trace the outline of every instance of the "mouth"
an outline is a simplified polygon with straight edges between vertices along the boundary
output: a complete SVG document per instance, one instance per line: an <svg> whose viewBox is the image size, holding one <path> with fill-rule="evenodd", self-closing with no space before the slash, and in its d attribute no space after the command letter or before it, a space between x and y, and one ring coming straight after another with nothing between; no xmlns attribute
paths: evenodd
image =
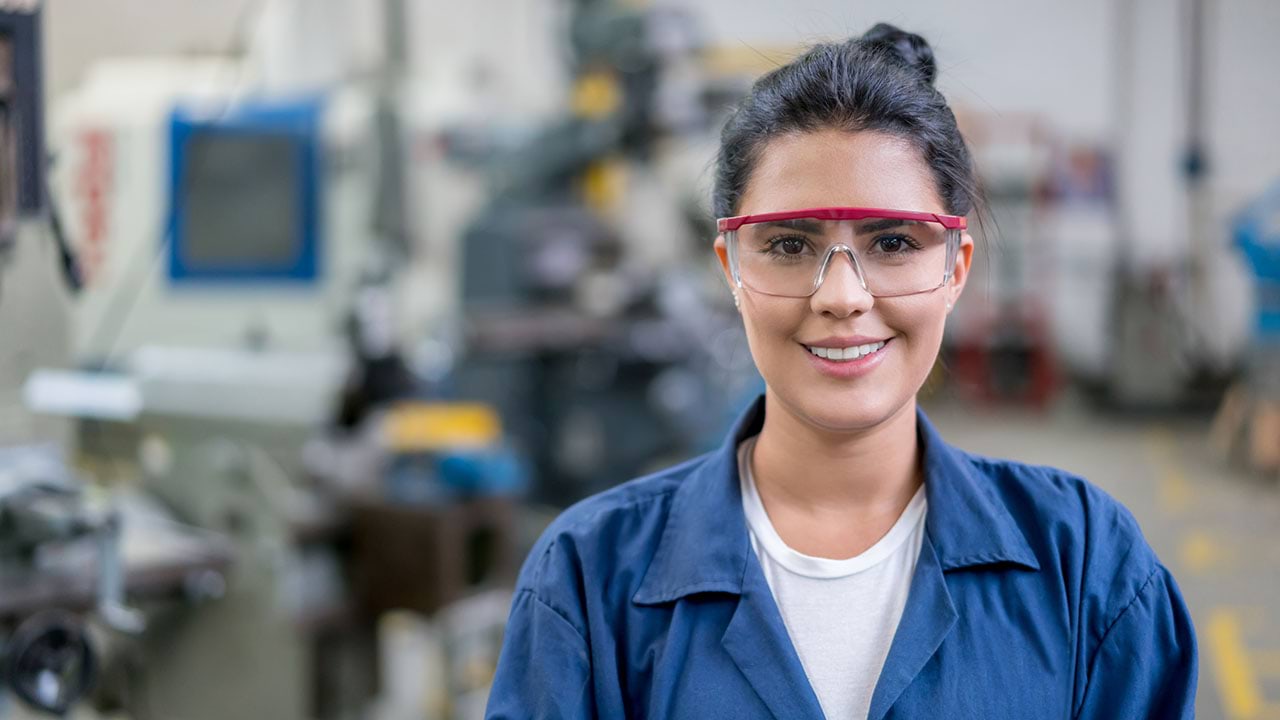
<svg viewBox="0 0 1280 720"><path fill-rule="evenodd" d="M818 358L839 363L851 362L872 356L881 351L892 339L867 344L838 348L803 345L807 351Z"/></svg>

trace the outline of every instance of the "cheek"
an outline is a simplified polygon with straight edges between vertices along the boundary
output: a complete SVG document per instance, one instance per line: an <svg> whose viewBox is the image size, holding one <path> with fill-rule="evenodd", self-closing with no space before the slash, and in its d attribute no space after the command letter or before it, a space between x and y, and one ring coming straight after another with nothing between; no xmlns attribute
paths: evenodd
<svg viewBox="0 0 1280 720"><path fill-rule="evenodd" d="M746 332L752 351L758 355L775 352L781 347L794 343L794 338L804 323L808 309L802 302L795 299L765 298L752 300L748 306L745 302L742 315Z"/></svg>
<svg viewBox="0 0 1280 720"><path fill-rule="evenodd" d="M881 309L886 321L893 327L900 327L903 332L930 336L939 335L944 327L946 318L946 300L940 293L934 293L913 297L894 298L892 302L884 302Z"/></svg>
<svg viewBox="0 0 1280 720"><path fill-rule="evenodd" d="M906 352L905 360L910 367L910 374L923 379L932 368L941 346L947 317L945 299L940 296L926 296L915 298L899 298L897 303L885 303L882 312L886 325L906 340L903 348Z"/></svg>

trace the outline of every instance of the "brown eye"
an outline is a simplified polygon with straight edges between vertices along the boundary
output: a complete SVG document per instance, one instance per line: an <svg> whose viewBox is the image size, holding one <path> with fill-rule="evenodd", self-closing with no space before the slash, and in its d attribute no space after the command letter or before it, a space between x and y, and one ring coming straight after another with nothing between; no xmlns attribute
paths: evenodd
<svg viewBox="0 0 1280 720"><path fill-rule="evenodd" d="M787 238L780 241L776 246L785 254L801 254L804 250L804 242L797 238Z"/></svg>
<svg viewBox="0 0 1280 720"><path fill-rule="evenodd" d="M877 239L877 244L879 251L889 254L898 253L905 249L905 244L903 238L899 236L888 236Z"/></svg>

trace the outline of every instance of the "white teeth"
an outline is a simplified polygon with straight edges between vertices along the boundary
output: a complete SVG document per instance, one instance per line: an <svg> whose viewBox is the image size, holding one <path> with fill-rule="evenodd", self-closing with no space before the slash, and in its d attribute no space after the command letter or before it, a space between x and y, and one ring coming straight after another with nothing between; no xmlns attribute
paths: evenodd
<svg viewBox="0 0 1280 720"><path fill-rule="evenodd" d="M865 345L842 348L830 348L805 346L811 353L818 357L835 361L849 361L873 353L884 347L885 341Z"/></svg>

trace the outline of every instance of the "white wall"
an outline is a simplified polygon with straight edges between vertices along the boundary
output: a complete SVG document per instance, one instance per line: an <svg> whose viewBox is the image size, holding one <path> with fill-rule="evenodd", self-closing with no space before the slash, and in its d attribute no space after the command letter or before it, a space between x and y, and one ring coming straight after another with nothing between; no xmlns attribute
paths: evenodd
<svg viewBox="0 0 1280 720"><path fill-rule="evenodd" d="M250 11L262 4L259 0L51 0L45 3L45 50L48 96L53 99L79 82L86 67L101 57L118 56L188 54L226 54L236 49L243 33L238 29L249 22Z"/></svg>
<svg viewBox="0 0 1280 720"><path fill-rule="evenodd" d="M563 39L561 33L567 3L560 0L485 0L481 2L441 2L437 0L407 0L410 32L410 63L413 72L430 83L442 84L484 96L484 105L495 114L510 114L513 122L524 122L529 114L545 114L564 107L566 88Z"/></svg>
<svg viewBox="0 0 1280 720"><path fill-rule="evenodd" d="M1113 3L1107 0L1085 0L1069 3L1040 0L991 0L981 3L958 3L945 0L918 0L908 3L885 0L865 0L853 3L830 0L797 0L783 4L769 0L695 0L688 4L702 13L713 41L720 44L769 45L837 40L864 32L877 22L888 22L926 37L934 49L940 65L939 86L952 102L1012 112L1042 112L1083 133L1100 132L1106 129L1111 45L1107 35Z"/></svg>
<svg viewBox="0 0 1280 720"><path fill-rule="evenodd" d="M1257 197L1259 188L1280 178L1280 144L1277 137L1280 126L1280 45L1276 38L1280 27L1280 4L1272 0L1221 0L1217 3L1211 60L1213 83L1209 96L1212 159L1214 163L1214 183L1220 203L1232 206L1244 199Z"/></svg>

